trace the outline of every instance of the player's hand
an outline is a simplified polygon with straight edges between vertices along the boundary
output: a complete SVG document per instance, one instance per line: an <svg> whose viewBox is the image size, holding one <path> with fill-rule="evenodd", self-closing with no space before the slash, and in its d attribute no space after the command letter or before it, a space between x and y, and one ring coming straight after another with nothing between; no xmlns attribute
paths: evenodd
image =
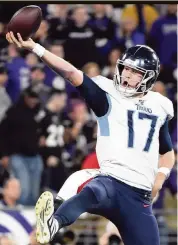
<svg viewBox="0 0 178 245"><path fill-rule="evenodd" d="M36 43L30 38L28 40L24 41L19 33L17 33L18 40L14 35L13 32L8 32L6 35L6 37L7 41L11 44L15 44L18 48L22 48L27 49L31 51L34 49Z"/></svg>
<svg viewBox="0 0 178 245"><path fill-rule="evenodd" d="M160 189L161 191L162 185L157 184L156 186L155 184L152 190L152 200L154 200L159 193Z"/></svg>
<svg viewBox="0 0 178 245"><path fill-rule="evenodd" d="M152 199L154 199L161 189L163 185L165 180L166 180L166 176L162 173L158 172L156 176L154 184L152 190Z"/></svg>

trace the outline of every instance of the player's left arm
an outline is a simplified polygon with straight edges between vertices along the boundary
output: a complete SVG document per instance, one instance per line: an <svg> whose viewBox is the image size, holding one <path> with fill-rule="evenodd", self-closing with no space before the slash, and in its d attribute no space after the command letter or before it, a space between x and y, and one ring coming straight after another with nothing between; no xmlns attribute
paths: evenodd
<svg viewBox="0 0 178 245"><path fill-rule="evenodd" d="M160 154L159 165L158 173L157 173L152 191L152 197L154 198L158 192L162 187L163 184L167 178L168 178L173 167L175 162L175 159L174 152L171 140L170 133L169 135L168 121L166 121L162 127L161 127L159 135L159 143L160 145L159 150Z"/></svg>

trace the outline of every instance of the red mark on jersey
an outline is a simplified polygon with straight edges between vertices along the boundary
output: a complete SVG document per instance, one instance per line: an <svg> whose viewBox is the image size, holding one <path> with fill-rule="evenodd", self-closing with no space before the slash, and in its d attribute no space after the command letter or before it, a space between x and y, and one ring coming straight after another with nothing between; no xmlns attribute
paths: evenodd
<svg viewBox="0 0 178 245"><path fill-rule="evenodd" d="M89 179L80 185L77 190L77 193L81 192L81 191L87 183L88 183L94 178L91 178Z"/></svg>

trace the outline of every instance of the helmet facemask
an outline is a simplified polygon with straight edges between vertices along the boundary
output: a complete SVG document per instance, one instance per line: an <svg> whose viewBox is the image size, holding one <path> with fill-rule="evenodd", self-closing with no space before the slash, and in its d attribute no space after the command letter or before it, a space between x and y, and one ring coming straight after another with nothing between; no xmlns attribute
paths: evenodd
<svg viewBox="0 0 178 245"><path fill-rule="evenodd" d="M117 90L126 97L130 97L145 93L152 89L155 80L157 76L156 75L155 71L151 70L147 70L136 65L137 61L134 61L130 59L126 59L125 61L119 60L117 61L116 66L114 77L114 83ZM133 88L130 87L129 84L127 86L123 86L122 83L122 72L125 66L129 67L142 73L143 75L143 77L141 81Z"/></svg>

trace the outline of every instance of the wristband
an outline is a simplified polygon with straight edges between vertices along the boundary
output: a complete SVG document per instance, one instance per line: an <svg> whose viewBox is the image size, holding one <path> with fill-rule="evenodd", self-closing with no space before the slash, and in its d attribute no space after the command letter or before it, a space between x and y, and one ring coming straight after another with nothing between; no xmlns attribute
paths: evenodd
<svg viewBox="0 0 178 245"><path fill-rule="evenodd" d="M33 50L31 51L34 53L39 57L41 58L44 54L45 50L45 48L39 44L36 44Z"/></svg>
<svg viewBox="0 0 178 245"><path fill-rule="evenodd" d="M165 167L160 167L158 170L158 172L160 172L166 175L166 179L168 179L169 176L171 171L169 168Z"/></svg>

